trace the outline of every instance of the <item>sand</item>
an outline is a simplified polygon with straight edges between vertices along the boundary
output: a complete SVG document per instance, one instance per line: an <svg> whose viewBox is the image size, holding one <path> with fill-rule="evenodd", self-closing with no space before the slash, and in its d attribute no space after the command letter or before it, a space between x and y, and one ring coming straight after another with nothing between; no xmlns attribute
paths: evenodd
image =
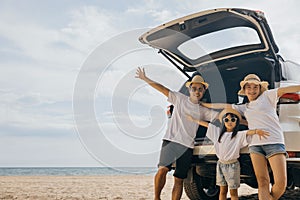
<svg viewBox="0 0 300 200"><path fill-rule="evenodd" d="M27 199L46 200L57 199L79 200L86 199L93 200L97 199L110 200L149 200L153 199L153 175L124 175L104 176L100 176L0 176L0 199L18 199L22 200ZM250 195L258 191L242 184L239 190L240 196L248 196L242 199L257 199L254 195ZM162 193L161 199L171 199L171 194L173 179L171 175L167 179L167 183ZM184 193L181 200L188 200L188 197Z"/></svg>

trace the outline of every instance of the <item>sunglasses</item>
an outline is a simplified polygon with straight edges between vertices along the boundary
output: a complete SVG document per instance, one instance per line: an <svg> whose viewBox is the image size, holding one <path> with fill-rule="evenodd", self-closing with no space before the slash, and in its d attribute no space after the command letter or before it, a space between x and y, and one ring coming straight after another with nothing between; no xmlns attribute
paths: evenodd
<svg viewBox="0 0 300 200"><path fill-rule="evenodd" d="M237 121L237 118L233 118L229 119L227 118L223 118L223 121L226 123L230 122L228 121L235 122Z"/></svg>
<svg viewBox="0 0 300 200"><path fill-rule="evenodd" d="M191 91L194 92L198 91L199 92L203 92L204 90L204 88L201 88L191 87Z"/></svg>

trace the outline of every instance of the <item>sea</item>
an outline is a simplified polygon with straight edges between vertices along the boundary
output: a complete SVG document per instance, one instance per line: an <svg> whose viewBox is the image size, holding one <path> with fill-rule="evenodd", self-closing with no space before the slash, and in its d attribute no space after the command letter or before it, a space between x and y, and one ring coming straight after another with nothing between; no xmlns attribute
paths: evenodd
<svg viewBox="0 0 300 200"><path fill-rule="evenodd" d="M98 175L96 176L107 175L152 175L156 172L157 168L151 167L119 167L115 168L107 167L0 167L0 176L93 176Z"/></svg>

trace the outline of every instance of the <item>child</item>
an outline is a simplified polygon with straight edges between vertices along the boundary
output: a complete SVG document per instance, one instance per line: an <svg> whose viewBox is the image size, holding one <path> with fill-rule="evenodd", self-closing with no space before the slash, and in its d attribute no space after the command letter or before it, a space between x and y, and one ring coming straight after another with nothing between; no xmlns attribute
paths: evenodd
<svg viewBox="0 0 300 200"><path fill-rule="evenodd" d="M231 199L238 199L238 188L240 185L240 165L238 160L240 151L240 149L248 145L248 143L246 135L252 135L256 134L261 137L265 137L269 135L269 133L259 129L253 130L238 131L239 125L242 118L240 113L233 109L229 108L223 110L219 115L219 119L222 124L220 128L210 123L203 121L196 120L192 116L188 115L187 116L188 119L195 122L202 126L208 127L206 136L213 142L218 159L217 165L216 184L220 186L220 193L219 198L220 200L227 199L228 186L230 190Z"/></svg>

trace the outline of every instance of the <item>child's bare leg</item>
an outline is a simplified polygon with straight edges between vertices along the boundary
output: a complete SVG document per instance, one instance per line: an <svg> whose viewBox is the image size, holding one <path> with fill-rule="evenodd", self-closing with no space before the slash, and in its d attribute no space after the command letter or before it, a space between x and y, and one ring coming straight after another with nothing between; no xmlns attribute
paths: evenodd
<svg viewBox="0 0 300 200"><path fill-rule="evenodd" d="M227 198L228 186L220 186L220 189L219 200L226 200Z"/></svg>
<svg viewBox="0 0 300 200"><path fill-rule="evenodd" d="M230 189L231 200L238 200L238 189Z"/></svg>

